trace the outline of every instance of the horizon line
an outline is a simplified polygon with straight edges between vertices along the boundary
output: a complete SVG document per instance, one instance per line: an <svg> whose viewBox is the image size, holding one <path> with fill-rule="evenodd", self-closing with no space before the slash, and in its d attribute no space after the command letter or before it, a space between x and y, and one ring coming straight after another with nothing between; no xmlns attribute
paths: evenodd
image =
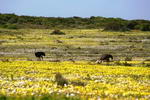
<svg viewBox="0 0 150 100"><path fill-rule="evenodd" d="M59 18L71 18L75 17L84 18L96 17L109 18L117 18L115 19L119 18L117 19L128 20L145 20L150 21L150 19L127 19L119 17L111 17L97 16L92 16L92 15L87 17L77 16L65 16L67 17L63 16L50 16L36 15L26 15L22 14L10 13L1 13L0 11L0 14L13 14L17 16L22 16L35 17L39 17L52 18L50 17Z"/></svg>

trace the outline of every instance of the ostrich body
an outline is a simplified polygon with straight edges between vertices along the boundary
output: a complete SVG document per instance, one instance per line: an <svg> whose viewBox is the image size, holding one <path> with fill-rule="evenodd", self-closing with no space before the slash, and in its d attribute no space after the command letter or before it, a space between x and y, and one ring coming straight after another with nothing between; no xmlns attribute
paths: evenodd
<svg viewBox="0 0 150 100"><path fill-rule="evenodd" d="M95 62L99 64L105 61L106 62L110 62L110 59L113 60L113 56L110 54L103 54L100 58L100 59Z"/></svg>
<svg viewBox="0 0 150 100"><path fill-rule="evenodd" d="M35 56L41 60L43 60L43 56L45 56L45 52L35 52Z"/></svg>

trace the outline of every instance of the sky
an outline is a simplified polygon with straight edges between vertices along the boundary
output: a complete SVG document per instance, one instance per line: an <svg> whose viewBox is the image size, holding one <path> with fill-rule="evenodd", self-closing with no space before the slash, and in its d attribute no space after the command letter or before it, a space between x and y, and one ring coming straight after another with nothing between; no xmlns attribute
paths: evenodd
<svg viewBox="0 0 150 100"><path fill-rule="evenodd" d="M52 17L70 17L74 16L85 17L95 16L110 17L120 18L132 20L130 19L143 19L150 20L150 0L0 0L0 13L14 13L17 15L39 16Z"/></svg>

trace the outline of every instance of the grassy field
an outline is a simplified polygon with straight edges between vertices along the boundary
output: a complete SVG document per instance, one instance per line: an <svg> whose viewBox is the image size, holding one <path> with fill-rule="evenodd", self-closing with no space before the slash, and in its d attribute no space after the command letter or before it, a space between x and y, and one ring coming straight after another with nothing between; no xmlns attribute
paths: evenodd
<svg viewBox="0 0 150 100"><path fill-rule="evenodd" d="M65 35L50 35L53 30L45 29L20 29L16 30L0 29L0 100L89 100L109 99L112 100L128 100L137 99L146 100L150 99L150 45L150 32L133 31L131 32L104 32L100 30L96 29L91 29L89 30L85 29L79 30L81 29L60 30L66 33ZM114 62L109 63L97 64L94 63L101 55L106 53L111 53L114 57ZM57 86L54 77L56 72L59 72L69 81L69 85L64 87ZM47 54L43 61L38 61L34 54L35 51L43 51ZM124 61L127 57L132 58L131 61ZM73 59L76 62L72 62Z"/></svg>
<svg viewBox="0 0 150 100"><path fill-rule="evenodd" d="M78 61L82 60L91 61L96 60L101 54L108 53L112 54L115 58L115 60L124 60L125 56L132 57L134 61L135 60L145 60L149 59L150 53L150 45L149 47L150 39L150 32L142 32L138 31L128 32L101 32L103 31L97 29L89 30L81 30L77 29L63 30L61 30L67 34L65 35L50 35L53 30L39 29L20 29L16 30L0 29L0 59L5 59L10 58L10 60L20 59L21 60L36 60L34 53L36 51L42 51L46 52L46 56L45 60L49 60L47 61L54 60L67 61L70 59L78 60Z"/></svg>
<svg viewBox="0 0 150 100"><path fill-rule="evenodd" d="M22 97L26 96L34 96L34 98L39 98L44 95L49 95L58 94L65 95L65 98L69 97L76 100L77 98L82 100L92 99L97 100L98 98L105 99L130 99L128 100L135 99L150 99L150 68L148 67L142 67L145 66L136 61L131 61L126 63L128 63L137 66L121 66L113 64L113 66L101 65L97 65L93 63L89 62L82 61L74 63L70 62L58 62L36 61L13 61L11 62L0 62L1 67L0 68L1 77L0 78L0 94L4 96L12 97L16 97L18 96ZM57 85L54 78L55 74L55 72L61 72L64 77L70 82L69 85L64 87L64 88L57 86ZM76 82L76 84L72 84L71 81ZM150 62L145 62L145 64L150 64ZM30 100L34 100L33 97ZM43 100L47 100L49 99L45 99ZM124 62L119 62L122 63Z"/></svg>

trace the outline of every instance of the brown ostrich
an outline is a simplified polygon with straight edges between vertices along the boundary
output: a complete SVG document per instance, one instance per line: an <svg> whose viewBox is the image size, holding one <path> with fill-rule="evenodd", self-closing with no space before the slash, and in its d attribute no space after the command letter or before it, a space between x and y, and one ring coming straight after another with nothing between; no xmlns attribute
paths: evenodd
<svg viewBox="0 0 150 100"><path fill-rule="evenodd" d="M113 56L110 54L103 54L100 58L100 59L95 62L98 64L99 64L103 62L110 62L110 59L113 60Z"/></svg>

